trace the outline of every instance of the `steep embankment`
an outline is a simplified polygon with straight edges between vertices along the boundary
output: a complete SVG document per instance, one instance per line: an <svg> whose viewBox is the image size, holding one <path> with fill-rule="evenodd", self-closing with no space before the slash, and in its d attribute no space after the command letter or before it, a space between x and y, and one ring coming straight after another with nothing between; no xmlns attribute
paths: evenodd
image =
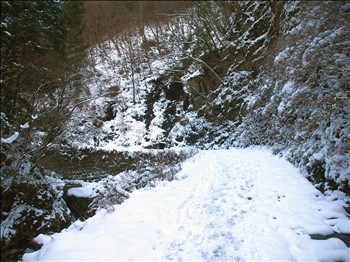
<svg viewBox="0 0 350 262"><path fill-rule="evenodd" d="M235 149L231 150L203 151L185 163L176 180L151 189L135 191L121 206L114 206L115 211L109 214L101 210L98 214L84 222L76 222L63 232L48 236L41 235L35 239L44 246L38 251L24 256L24 261L73 260L196 260L210 261L214 260L257 261L296 260L349 261L349 249L341 240L334 238L319 240L312 239L316 234L329 235L335 232L350 233L348 226L350 222L342 206L342 201L330 201L310 184L290 163L273 155L267 149Z"/></svg>
<svg viewBox="0 0 350 262"><path fill-rule="evenodd" d="M247 2L239 3L240 8L234 16L231 25L231 35L233 39L228 45L232 48L231 57L232 64L224 78L224 83L208 94L206 103L199 109L195 117L189 116L187 121L181 120L170 133L174 139L184 137L190 144L195 137L194 143L203 148L214 148L260 144L272 146L275 153L281 153L291 162L309 174L312 181L323 191L341 190L349 196L350 158L350 111L348 106L350 102L349 84L350 78L350 66L349 39L350 29L348 21L350 7L348 3L338 2L292 2L271 3Z"/></svg>

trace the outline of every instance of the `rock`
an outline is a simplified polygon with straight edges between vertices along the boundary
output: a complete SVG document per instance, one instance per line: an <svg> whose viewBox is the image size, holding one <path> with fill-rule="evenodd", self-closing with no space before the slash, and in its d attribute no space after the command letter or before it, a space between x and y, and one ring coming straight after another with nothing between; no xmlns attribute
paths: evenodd
<svg viewBox="0 0 350 262"><path fill-rule="evenodd" d="M328 235L326 236L317 234L311 235L309 236L313 239L318 240L326 240L332 238L337 238L341 240L345 243L347 247L350 247L350 235L348 234L332 233L334 234Z"/></svg>
<svg viewBox="0 0 350 262"><path fill-rule="evenodd" d="M74 220L78 219L83 221L90 217L94 215L96 211L91 205L93 201L98 195L93 189L85 187L73 183L65 186L64 191L64 198Z"/></svg>
<svg viewBox="0 0 350 262"><path fill-rule="evenodd" d="M1 247L1 261L18 261L22 256L24 251L28 248L35 250L39 248L32 243L33 238L40 234L50 234L54 232L58 232L70 225L71 221L67 207L62 197L59 187L54 186L43 180L36 180L29 176L28 181L14 182L10 188L6 190L1 186L2 198L1 208L2 210L1 216L2 224Z"/></svg>

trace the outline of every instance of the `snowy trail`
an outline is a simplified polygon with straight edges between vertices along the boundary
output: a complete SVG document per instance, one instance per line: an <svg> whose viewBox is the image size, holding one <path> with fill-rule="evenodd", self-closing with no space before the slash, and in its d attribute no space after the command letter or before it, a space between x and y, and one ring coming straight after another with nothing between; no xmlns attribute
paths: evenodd
<svg viewBox="0 0 350 262"><path fill-rule="evenodd" d="M68 229L51 236L39 235L36 240L44 244L39 251L24 255L24 261L55 260L191 260L211 261L222 260L247 261L255 260L340 261L348 261L350 249L339 239L333 238L326 240L312 240L309 234L330 234L334 232L350 233L350 222L340 202L328 200L303 177L296 168L284 160L272 155L268 149L233 149L231 150L202 151L183 165L183 169L178 175L179 179L151 189L138 190L132 194L130 198L121 205L115 207L116 211L112 213L99 212L93 217L84 222L76 222Z"/></svg>

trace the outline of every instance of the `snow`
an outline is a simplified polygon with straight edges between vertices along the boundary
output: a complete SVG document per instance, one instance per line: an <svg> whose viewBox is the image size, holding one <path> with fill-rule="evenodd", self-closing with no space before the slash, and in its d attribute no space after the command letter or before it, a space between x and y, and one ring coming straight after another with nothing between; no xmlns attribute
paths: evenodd
<svg viewBox="0 0 350 262"><path fill-rule="evenodd" d="M287 94L289 95L293 94L293 93L295 86L293 82L294 81L289 81L283 86L282 91L283 94Z"/></svg>
<svg viewBox="0 0 350 262"><path fill-rule="evenodd" d="M1 143L5 143L10 144L14 142L18 137L19 136L19 132L15 132L13 135L7 138L1 138Z"/></svg>
<svg viewBox="0 0 350 262"><path fill-rule="evenodd" d="M72 261L95 260L203 260L207 261L218 260L250 261L275 260L294 260L345 261L349 260L349 249L340 239L317 240L311 239L310 234L330 234L334 232L349 232L349 220L340 202L327 199L294 167L284 159L272 155L271 151L265 148L250 148L246 149L215 150L202 151L184 163L182 169L177 175L177 179L171 182L165 182L154 188L147 188L133 192L123 204L114 206L114 213L101 209L94 216L84 222L78 221L60 233L49 236L39 235L35 240L44 246L38 251L24 255L24 261L68 260Z"/></svg>
<svg viewBox="0 0 350 262"><path fill-rule="evenodd" d="M67 195L70 196L74 196L82 198L92 198L98 195L97 194L93 189L94 188L84 187L78 187L74 188L71 188L67 191Z"/></svg>
<svg viewBox="0 0 350 262"><path fill-rule="evenodd" d="M22 125L22 124L19 126L23 129L26 129L30 127L28 122L26 122L26 123Z"/></svg>
<svg viewBox="0 0 350 262"><path fill-rule="evenodd" d="M277 64L282 63L290 56L290 48L286 48L286 49L282 51L276 56L274 61L275 65L279 65Z"/></svg>

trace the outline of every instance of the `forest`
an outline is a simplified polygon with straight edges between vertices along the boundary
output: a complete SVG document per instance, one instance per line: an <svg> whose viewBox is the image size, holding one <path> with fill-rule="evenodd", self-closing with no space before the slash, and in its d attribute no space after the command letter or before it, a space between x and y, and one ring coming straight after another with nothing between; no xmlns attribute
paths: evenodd
<svg viewBox="0 0 350 262"><path fill-rule="evenodd" d="M226 150L256 146L267 148L294 166L312 185L329 199L339 202L349 214L350 196L350 39L350 4L345 1L138 1L1 1L1 252L2 260L20 260L24 254L40 249L42 245L32 240L40 234L53 234L67 228L78 220L83 221L104 209L112 212L136 190L156 186L163 181L174 181L181 170L183 162L206 150ZM89 187L97 182L93 195L76 199L69 194L70 189ZM340 232L339 238L347 239L349 232ZM231 158L223 153L225 160Z"/></svg>

